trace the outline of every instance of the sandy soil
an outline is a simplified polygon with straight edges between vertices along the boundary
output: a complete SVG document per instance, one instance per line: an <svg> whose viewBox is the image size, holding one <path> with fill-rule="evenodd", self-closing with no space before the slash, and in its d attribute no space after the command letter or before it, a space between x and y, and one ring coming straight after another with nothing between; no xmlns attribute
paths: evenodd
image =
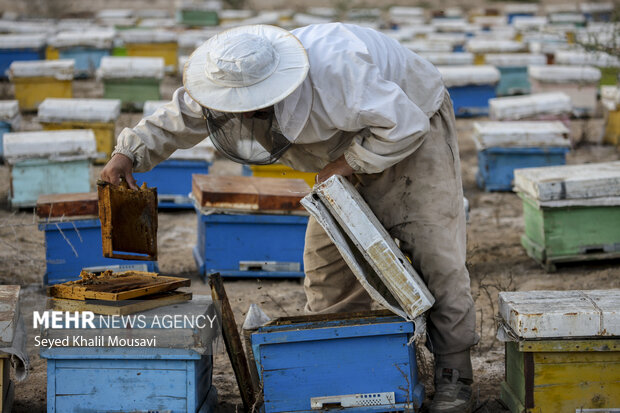
<svg viewBox="0 0 620 413"><path fill-rule="evenodd" d="M558 272L549 274L526 255L518 240L523 230L522 209L519 198L513 193L485 193L476 187L474 178L477 166L476 151L470 137L473 125L472 120L458 120L460 150L465 193L471 204L471 218L468 227L468 265L470 270L472 290L477 310L480 342L473 350L476 379L475 392L480 412L504 412L498 400L500 383L503 378L503 346L494 338L498 291L510 290L620 288L620 272L619 261L568 265L559 268ZM9 182L9 168L0 165L0 284L19 284L23 286L22 309L27 325L32 325L32 311L44 307L45 293L41 283L45 269L45 251L43 235L37 228L32 211L12 211L8 209L7 198ZM191 291L197 294L208 294L208 288L197 275L191 251L196 239L195 213L191 212L161 212L159 218L160 226L159 233L160 269L162 273L184 276L192 279ZM302 285L299 280L226 280L226 286L238 323L242 322L250 303L258 303L270 317L301 314L305 300ZM29 349L32 366L29 378L17 385L14 412L44 412L46 404L46 362L40 359L31 339ZM235 412L240 401L231 367L225 353L218 353L215 358L213 380L220 396L219 412ZM569 163L582 163L620 159L620 154L616 148L581 143L569 156ZM75 96L100 97L102 88L91 81L77 81L75 85ZM213 173L240 173L240 166L219 160L213 167ZM140 114L123 114L118 123L118 129L135 124L140 118ZM179 79L166 79L163 91L167 99L180 83ZM421 369L429 389L430 355L425 353L427 362ZM0 84L0 91L5 99L11 96L11 89L5 84ZM35 129L39 127L30 115L25 120L26 129ZM99 168L93 168L93 179L98 173ZM584 124L577 124L575 128L582 128Z"/></svg>

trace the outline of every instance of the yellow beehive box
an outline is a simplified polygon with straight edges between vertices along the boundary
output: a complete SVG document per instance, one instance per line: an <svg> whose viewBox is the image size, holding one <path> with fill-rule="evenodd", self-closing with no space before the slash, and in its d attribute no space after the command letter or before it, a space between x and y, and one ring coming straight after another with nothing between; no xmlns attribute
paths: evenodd
<svg viewBox="0 0 620 413"><path fill-rule="evenodd" d="M22 61L14 61L9 68L9 77L14 85L14 89L15 97L22 111L32 111L36 110L41 102L50 97L59 98L72 98L72 82L74 74L74 60L70 59L62 60Z"/></svg>
<svg viewBox="0 0 620 413"><path fill-rule="evenodd" d="M250 167L254 176L259 177L281 178L294 179L303 179L310 187L314 187L316 173L304 172L298 171L281 164L275 164L271 165L253 165Z"/></svg>
<svg viewBox="0 0 620 413"><path fill-rule="evenodd" d="M603 141L608 144L615 145L620 145L620 89L616 86L601 86L601 101L606 111L606 126Z"/></svg>
<svg viewBox="0 0 620 413"><path fill-rule="evenodd" d="M167 73L174 73L177 71L178 49L177 34L171 31L159 30L134 29L122 31L120 35L127 51L127 56L134 57L160 57L164 59L165 69Z"/></svg>
<svg viewBox="0 0 620 413"><path fill-rule="evenodd" d="M117 99L62 99L48 98L38 108L38 119L45 130L78 129L92 129L95 135L97 152L106 155L95 160L99 163L107 161L110 157L115 145L115 123L120 113L121 101Z"/></svg>

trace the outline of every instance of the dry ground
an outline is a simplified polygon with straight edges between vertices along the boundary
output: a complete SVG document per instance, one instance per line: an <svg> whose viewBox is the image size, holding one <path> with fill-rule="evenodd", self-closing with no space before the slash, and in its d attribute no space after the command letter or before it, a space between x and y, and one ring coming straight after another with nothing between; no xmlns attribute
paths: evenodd
<svg viewBox="0 0 620 413"><path fill-rule="evenodd" d="M476 305L481 342L473 349L476 379L475 392L479 405L478 412L497 412L504 411L497 400L500 382L503 378L503 346L495 340L495 320L498 291L511 290L620 288L620 267L618 261L563 266L556 273L548 274L526 255L519 242L523 227L521 202L513 193L485 193L476 187L474 178L477 165L475 148L470 139L473 124L472 120L458 120L459 137L465 193L471 204L471 217L468 227L468 264L470 269L472 290ZM37 228L32 211L12 211L8 209L7 200L9 172L7 166L0 166L0 284L19 284L23 286L22 309L28 326L32 321L32 310L43 309L45 293L41 283L45 269L45 251L43 235ZM191 292L208 294L208 288L197 275L191 252L196 236L195 213L189 212L161 212L160 217L159 244L161 272L192 278ZM225 282L238 323L242 322L249 303L258 303L271 317L301 314L305 300L302 285L298 280L241 280ZM46 404L46 362L39 358L31 337L29 343L29 350L32 366L28 379L17 385L14 412L44 412ZM220 411L233 412L240 401L231 368L225 353L217 353L213 374L220 398ZM620 159L617 148L585 144L577 147L569 156L569 164ZM75 84L75 96L101 97L101 87L90 81L80 81ZM237 172L239 167L220 160L213 168L214 173ZM140 114L122 114L118 128L134 124L140 119ZM164 86L164 97L169 97L181 80L168 78ZM11 88L6 84L0 84L0 98L11 97ZM25 122L28 129L39 128L30 115ZM427 365L421 371L428 377L429 369ZM97 167L93 172L93 179L98 173ZM588 126L598 126L595 121Z"/></svg>

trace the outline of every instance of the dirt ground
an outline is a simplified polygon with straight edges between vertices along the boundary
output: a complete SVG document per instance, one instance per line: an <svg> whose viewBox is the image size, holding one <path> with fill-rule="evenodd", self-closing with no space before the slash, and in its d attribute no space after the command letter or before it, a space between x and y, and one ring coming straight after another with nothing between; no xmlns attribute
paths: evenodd
<svg viewBox="0 0 620 413"><path fill-rule="evenodd" d="M486 193L476 187L475 176L477 167L476 150L470 138L474 120L458 120L460 150L465 193L470 202L471 210L468 228L468 261L473 295L475 299L480 342L473 350L476 382L475 389L479 412L500 412L505 411L497 400L504 369L504 346L495 339L495 322L498 292L507 290L620 288L620 262L603 262L561 266L556 273L547 273L525 253L519 242L523 230L522 209L520 199L514 193ZM41 284L45 270L45 250L43 233L39 231L32 210L12 211L8 207L9 168L0 165L0 284L18 284L22 286L22 309L27 326L32 326L32 311L45 308L45 290ZM191 211L161 212L159 218L159 265L162 273L192 278L191 291L197 294L209 294L208 288L198 276L191 251L196 239L195 213ZM242 323L250 303L258 303L270 317L302 314L305 298L300 280L264 280L226 280L226 286L238 324ZM28 345L32 368L28 378L16 386L14 412L44 412L46 408L46 361L40 359L31 337ZM219 352L215 358L213 381L219 393L219 412L236 412L240 399L234 377L225 352ZM568 163L585 163L620 159L620 152L614 147L580 143L569 155ZM74 97L100 97L103 89L93 81L75 81ZM212 173L240 173L240 167L225 161L216 161ZM596 130L601 121L574 123L575 134L583 139L582 130ZM181 80L177 78L167 78L163 87L164 98L169 98ZM140 114L122 114L117 129L135 124L140 118ZM420 367L430 394L430 354L425 354L426 364ZM25 129L35 130L40 128L33 116L25 116ZM1 99L11 98L12 93L10 85L0 84ZM93 169L93 181L98 174L98 167Z"/></svg>

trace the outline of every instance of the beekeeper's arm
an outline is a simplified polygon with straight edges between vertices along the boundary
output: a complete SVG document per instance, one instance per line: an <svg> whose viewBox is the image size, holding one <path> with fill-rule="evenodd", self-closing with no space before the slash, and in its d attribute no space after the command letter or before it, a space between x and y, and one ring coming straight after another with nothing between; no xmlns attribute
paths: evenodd
<svg viewBox="0 0 620 413"><path fill-rule="evenodd" d="M146 172L170 156L175 150L193 147L207 137L208 133L201 106L188 95L183 87L175 91L171 101L159 109L153 114L143 119L133 128L125 128L118 137L116 146L111 159L105 167L101 174L101 178L114 184L118 184L121 177L126 179L130 186L135 188L135 181L130 172Z"/></svg>

